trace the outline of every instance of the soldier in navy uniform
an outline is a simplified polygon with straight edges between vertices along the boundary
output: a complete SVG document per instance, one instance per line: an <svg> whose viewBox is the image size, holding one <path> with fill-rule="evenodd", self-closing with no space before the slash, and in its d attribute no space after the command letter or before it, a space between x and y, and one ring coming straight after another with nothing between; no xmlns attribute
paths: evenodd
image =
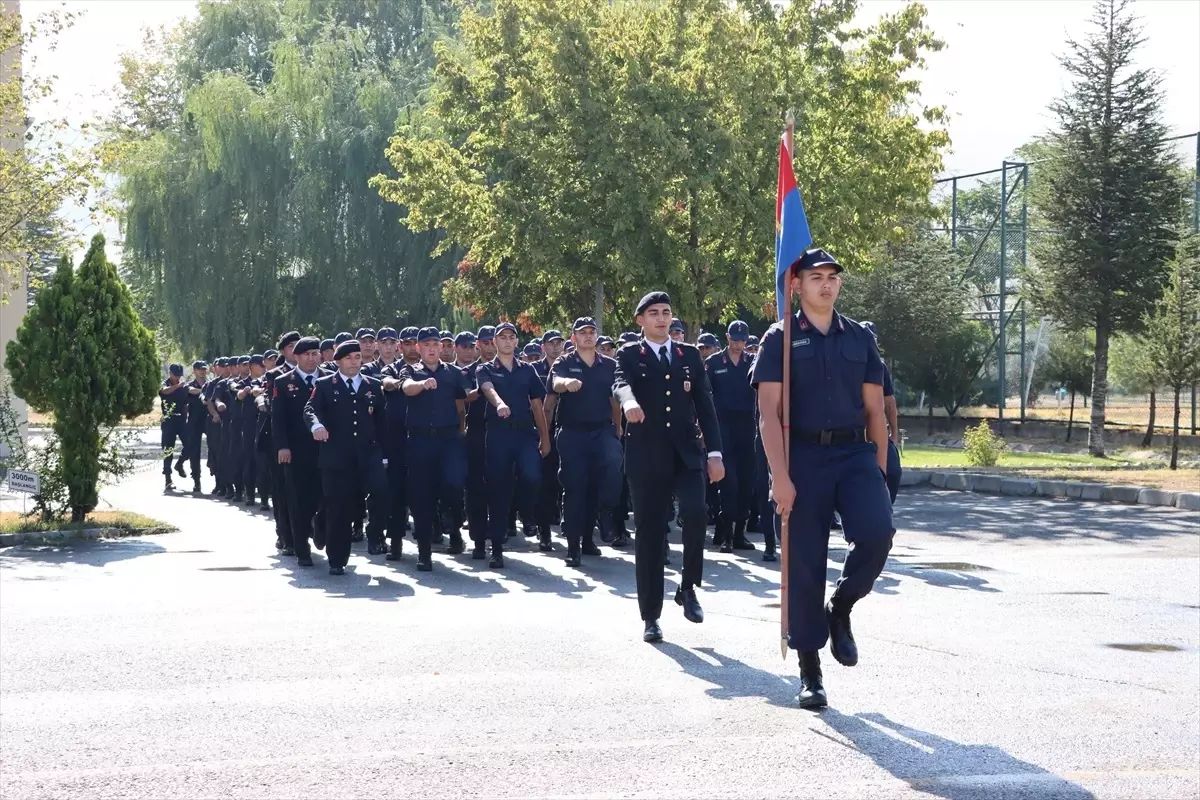
<svg viewBox="0 0 1200 800"><path fill-rule="evenodd" d="M210 496L219 497L225 493L218 476L221 453L221 419L216 397L217 388L225 378L227 366L227 357L219 357L213 360L212 375L203 387L201 397L206 411L205 434L208 446L206 464L211 476L217 481Z"/></svg>
<svg viewBox="0 0 1200 800"><path fill-rule="evenodd" d="M274 500L271 506L277 537L276 548L280 550L291 547L292 537L289 482L286 465L279 460L273 432L273 401L276 395L274 389L275 381L293 369L296 364L294 349L301 337L297 331L291 331L282 335L278 341L279 359L275 367L265 373L263 381L263 392L256 400L259 424L257 444L258 451L265 461L269 477L270 495ZM320 360L319 349L318 355L309 358Z"/></svg>
<svg viewBox="0 0 1200 800"><path fill-rule="evenodd" d="M466 481L466 457L463 443L465 423L465 403L470 390L460 369L441 361L441 346L439 330L429 327L420 330L417 337L420 360L414 364L405 364L400 373L401 389L408 398L406 420L408 431L408 500L412 509L414 532L418 547L418 571L432 571L432 546L439 498L445 502L462 492Z"/></svg>
<svg viewBox="0 0 1200 800"><path fill-rule="evenodd" d="M271 378L271 432L274 460L283 479L283 485L275 484L275 503L277 532L282 540L284 556L297 556L299 566L313 566L309 540L314 541L318 549L323 549L325 533L317 517L322 503L322 485L318 462L318 449L305 415L305 407L315 387L317 379L324 374L320 369L320 342L314 337L300 337L293 331L282 338L280 348L287 359L294 360L294 367L276 367L285 371Z"/></svg>
<svg viewBox="0 0 1200 800"><path fill-rule="evenodd" d="M385 410L387 418L387 437L384 443L384 456L387 461L387 475L390 497L387 531L389 546L386 559L392 561L402 559L403 541L407 527L408 504L406 487L407 441L406 415L408 398L401 390L400 372L406 364L403 358L393 358L382 367L380 376L385 398ZM389 355L394 356L393 338L402 343L409 335L415 339L416 329L406 328L398 334L391 328L382 328L379 332L380 360L385 361Z"/></svg>
<svg viewBox="0 0 1200 800"><path fill-rule="evenodd" d="M486 478L486 411L487 401L479 398L476 391L466 403L466 429L465 442L467 463L466 502L466 516L474 553L481 558L486 555L486 544L489 538ZM477 374L479 367L495 358L494 342L495 330L493 326L481 326L475 338L475 347L480 356L475 361L463 367L467 386L477 387Z"/></svg>
<svg viewBox="0 0 1200 800"><path fill-rule="evenodd" d="M598 520L601 531L611 530L611 517L620 493L619 474L622 455L620 441L621 411L611 393L617 362L596 352L596 323L592 318L582 317L573 322L574 351L557 360L551 368L548 386L558 397L556 418L559 452L565 455L560 461L559 476L564 493L564 529L568 542L567 566L580 567L582 555L598 556L602 553L593 541L593 521ZM546 529L542 541L549 545L549 533Z"/></svg>
<svg viewBox="0 0 1200 800"><path fill-rule="evenodd" d="M351 525L358 498L364 491L370 500L368 538L373 544L382 543L388 518L387 478L382 447L387 440L385 403L381 383L372 377L361 375L362 353L358 340L351 339L338 346L333 357L338 366L338 373L319 378L305 409L305 418L311 429L312 438L318 442L318 458L326 507L326 551L331 575L343 575L351 550Z"/></svg>
<svg viewBox="0 0 1200 800"><path fill-rule="evenodd" d="M439 331L440 354L440 358L443 362L452 364L455 360L456 355L454 345L454 336L448 331Z"/></svg>
<svg viewBox="0 0 1200 800"><path fill-rule="evenodd" d="M514 480L518 499L530 504L536 498L543 458L549 451L549 437L543 403L546 392L544 382L532 365L522 363L516 358L517 332L513 323L503 322L496 327L497 358L491 362L480 366L476 374L479 392L490 405L486 408L487 424L486 458L487 468L488 514L491 525L491 568L504 568L503 551L506 531L503 523L507 520L514 493Z"/></svg>
<svg viewBox="0 0 1200 800"><path fill-rule="evenodd" d="M264 357L260 354L254 354L249 357L248 371L250 375L242 383L235 397L240 408L240 457L241 481L244 491L244 504L253 505L257 503L258 472L257 468L255 443L258 420L256 400L263 393Z"/></svg>
<svg viewBox="0 0 1200 800"><path fill-rule="evenodd" d="M182 381L183 371L182 364L169 364L168 375L159 392L162 417L160 424L161 442L163 454L163 472L165 479L165 491L174 489L171 473L171 462L175 452L175 443L178 438L181 452L186 447L187 427L187 415L189 407L188 385Z"/></svg>
<svg viewBox="0 0 1200 800"><path fill-rule="evenodd" d="M833 657L844 666L855 666L859 656L850 625L851 608L870 592L888 557L894 531L885 480L887 464L887 431L882 388L884 369L874 337L862 325L839 314L834 307L841 287L841 267L824 249L812 248L791 267L790 289L800 294L800 310L788 320L775 323L766 333L751 376L757 388L762 439L772 477L771 492L779 515L787 519L789 595L788 644L800 654L801 690L797 700L803 708L819 708L828 704L818 654L828 640ZM844 535L850 546L833 596L825 603L829 522L835 510L841 513ZM790 341L790 452L785 455L782 422L782 340L786 334Z"/></svg>
<svg viewBox="0 0 1200 800"><path fill-rule="evenodd" d="M706 531L705 480L718 481L724 477L720 432L704 366L694 345L669 340L668 332L672 322L670 299L666 292L650 292L636 306L636 320L644 332L641 341L620 348L612 389L625 415L625 467L633 504L636 533L636 570L639 607L644 626L643 641L656 642L663 638L659 624L664 592L663 558L665 547L662 526L673 493L678 499L683 526L684 560L681 583L674 597L690 622L703 622L703 611L694 592L702 578L704 540Z"/></svg>
<svg viewBox="0 0 1200 800"><path fill-rule="evenodd" d="M193 494L201 494L201 470L200 463L201 441L205 431L205 421L209 418L202 396L204 386L207 380L208 364L202 360L196 360L192 366L192 377L188 384L186 436L184 446L174 469L182 477L187 477L182 467L183 461L188 460L193 481Z"/></svg>
<svg viewBox="0 0 1200 800"><path fill-rule="evenodd" d="M610 358L615 358L616 349L614 340L607 336L598 336L597 343L597 350L600 354Z"/></svg>
<svg viewBox="0 0 1200 800"><path fill-rule="evenodd" d="M746 322L738 320L727 326L727 349L709 356L705 364L720 427L726 475L719 485L720 514L713 543L720 546L722 552L730 553L734 550L754 550L755 546L745 539L745 526L754 494L755 458L754 454L755 420L755 392L748 379L754 358L744 352L750 329Z"/></svg>
<svg viewBox="0 0 1200 800"><path fill-rule="evenodd" d="M538 487L533 521L539 537L539 542L549 542L552 527L562 521L562 499L563 489L558 476L560 460L553 433L556 429L556 405L558 396L550 387L548 381L551 368L565 350L565 339L559 330L547 330L542 337L542 358L533 362L534 369L542 380L547 392L544 407L550 439L550 450L543 459L540 482Z"/></svg>
<svg viewBox="0 0 1200 800"><path fill-rule="evenodd" d="M375 330L368 327L360 327L353 338L359 342L362 361L362 368L359 373L378 378L378 374L374 374L375 368L371 366L377 357L377 343Z"/></svg>

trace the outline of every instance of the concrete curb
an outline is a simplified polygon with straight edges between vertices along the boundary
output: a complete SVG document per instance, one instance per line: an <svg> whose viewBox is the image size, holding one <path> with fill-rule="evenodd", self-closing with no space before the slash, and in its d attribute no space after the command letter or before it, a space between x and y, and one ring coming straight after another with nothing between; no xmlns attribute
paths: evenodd
<svg viewBox="0 0 1200 800"><path fill-rule="evenodd" d="M0 534L0 547L6 547L36 544L59 544L71 541L109 539L161 534L173 532L175 529L163 527L131 529L110 527L50 531L9 533Z"/></svg>
<svg viewBox="0 0 1200 800"><path fill-rule="evenodd" d="M1180 492L1133 486L1113 485L1093 483L1012 478L997 474L992 474L914 469L904 469L901 481L901 486L916 486L925 485L949 490L1023 497L1063 498L1150 506L1171 507L1187 510L1200 510L1200 492Z"/></svg>

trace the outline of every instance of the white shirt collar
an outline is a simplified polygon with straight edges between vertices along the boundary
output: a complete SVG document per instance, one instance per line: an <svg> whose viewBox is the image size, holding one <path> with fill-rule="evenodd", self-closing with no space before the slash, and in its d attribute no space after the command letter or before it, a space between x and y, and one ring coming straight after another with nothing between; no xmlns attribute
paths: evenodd
<svg viewBox="0 0 1200 800"><path fill-rule="evenodd" d="M361 374L357 375L352 378L339 371L339 375L345 384L346 383L352 390L357 391L362 378Z"/></svg>
<svg viewBox="0 0 1200 800"><path fill-rule="evenodd" d="M653 349L656 355L661 358L663 352L666 352L668 359L670 359L670 349L671 341L660 343L653 342L649 340L646 340L647 344Z"/></svg>
<svg viewBox="0 0 1200 800"><path fill-rule="evenodd" d="M310 373L306 373L297 366L294 370L301 375L303 380L307 381L308 379L316 377L316 372Z"/></svg>

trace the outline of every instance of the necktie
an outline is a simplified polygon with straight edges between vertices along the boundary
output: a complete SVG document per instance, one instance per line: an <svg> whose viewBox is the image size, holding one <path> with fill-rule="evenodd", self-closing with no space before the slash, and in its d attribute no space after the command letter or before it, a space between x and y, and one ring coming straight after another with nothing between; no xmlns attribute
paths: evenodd
<svg viewBox="0 0 1200 800"><path fill-rule="evenodd" d="M306 376L305 381L306 387L311 391L313 387L312 376Z"/></svg>
<svg viewBox="0 0 1200 800"><path fill-rule="evenodd" d="M670 366L670 361L667 354L667 346L662 346L658 352L659 358L664 368L669 370Z"/></svg>

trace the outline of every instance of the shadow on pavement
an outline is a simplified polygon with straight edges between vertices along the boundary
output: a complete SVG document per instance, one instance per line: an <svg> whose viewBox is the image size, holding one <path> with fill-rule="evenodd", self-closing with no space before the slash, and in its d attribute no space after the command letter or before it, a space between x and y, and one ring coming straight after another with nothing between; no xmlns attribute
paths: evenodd
<svg viewBox="0 0 1200 800"><path fill-rule="evenodd" d="M655 649L670 657L689 675L703 681L717 685L706 690L706 696L723 700L748 697L764 698L770 705L784 707L795 707L795 698L799 690L799 676L786 676L752 667L737 659L723 655L709 647L697 648L693 651L666 641L654 645ZM701 658L697 653L703 654L717 663Z"/></svg>
<svg viewBox="0 0 1200 800"><path fill-rule="evenodd" d="M93 566L103 566L110 563L166 552L166 548L156 543L141 538L131 539L113 540L78 540L63 546L13 546L0 551L0 569L16 567L19 563L68 564L79 564Z"/></svg>
<svg viewBox="0 0 1200 800"><path fill-rule="evenodd" d="M958 539L969 539L981 533L1008 539L1050 539L1077 538L1116 541L1144 540L1195 532L1200 519L1200 514L1172 509L1156 509L1143 506L987 495L950 491L921 490L901 494L897 501L895 523L901 537L904 530L916 530Z"/></svg>
<svg viewBox="0 0 1200 800"><path fill-rule="evenodd" d="M853 743L854 748L871 758L877 765L915 789L935 796L963 800L968 798L1047 797L1070 800L1089 800L1094 797L1091 792L1035 765L1018 759L995 746L961 744L930 733L896 723L881 714L869 713L849 716L828 707L818 717L833 730Z"/></svg>

